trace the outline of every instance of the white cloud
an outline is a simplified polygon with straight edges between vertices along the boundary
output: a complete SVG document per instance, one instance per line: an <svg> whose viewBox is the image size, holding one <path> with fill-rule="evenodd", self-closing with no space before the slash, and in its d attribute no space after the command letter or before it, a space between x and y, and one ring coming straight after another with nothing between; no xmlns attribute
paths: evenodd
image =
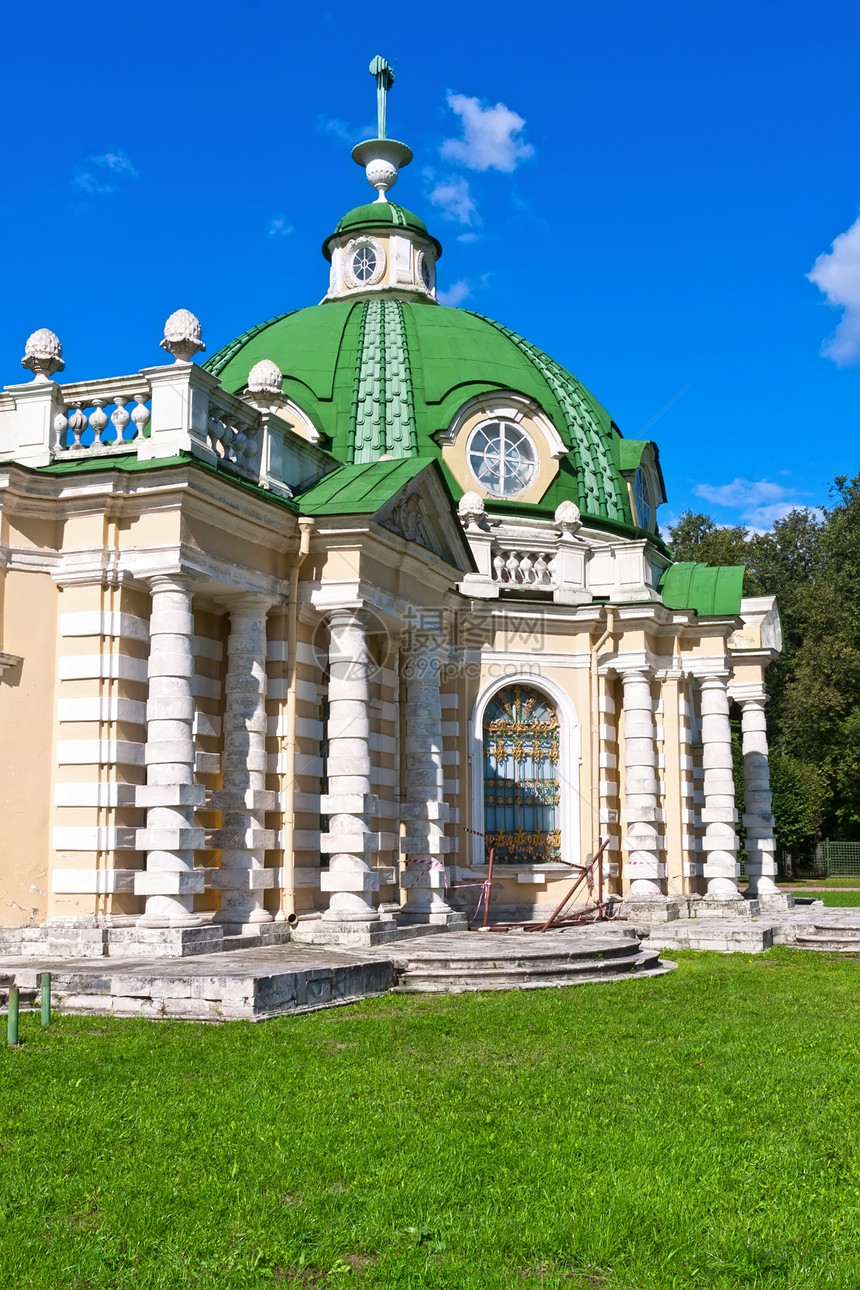
<svg viewBox="0 0 860 1290"><path fill-rule="evenodd" d="M762 531L771 528L776 521L803 504L797 497L794 490L766 480L754 481L737 478L730 483L716 486L704 484L697 485L694 490L697 496L714 505L738 511L738 519L750 527Z"/></svg>
<svg viewBox="0 0 860 1290"><path fill-rule="evenodd" d="M841 366L860 359L860 217L850 228L834 239L831 251L820 255L807 276L825 295L829 304L843 309L844 313L832 337L822 345L822 354Z"/></svg>
<svg viewBox="0 0 860 1290"><path fill-rule="evenodd" d="M281 238L289 236L293 230L293 226L287 223L286 219L282 217L271 218L268 227L268 236L271 238Z"/></svg>
<svg viewBox="0 0 860 1290"><path fill-rule="evenodd" d="M465 280L459 280L451 285L447 290L437 292L437 297L440 303L447 306L456 307L460 305L471 293L471 288L469 283Z"/></svg>
<svg viewBox="0 0 860 1290"><path fill-rule="evenodd" d="M324 133L331 134L344 143L351 145L376 136L376 126L372 124L356 126L336 118L329 118L319 115L316 120L317 129Z"/></svg>
<svg viewBox="0 0 860 1290"><path fill-rule="evenodd" d="M433 185L428 194L430 202L441 209L445 219L468 226L480 226L481 222L476 204L470 190L468 181L463 177L436 179L432 171L425 171L425 177L431 180Z"/></svg>
<svg viewBox="0 0 860 1290"><path fill-rule="evenodd" d="M507 173L513 172L519 162L533 156L535 148L520 137L526 121L501 102L492 107L483 107L479 98L449 93L447 99L449 107L461 119L463 139L447 139L442 142L441 155L477 172L494 169Z"/></svg>
<svg viewBox="0 0 860 1290"><path fill-rule="evenodd" d="M72 182L74 187L88 195L108 195L114 193L117 187L116 180L122 178L136 178L139 173L125 154L120 150L87 157L86 168L79 167Z"/></svg>

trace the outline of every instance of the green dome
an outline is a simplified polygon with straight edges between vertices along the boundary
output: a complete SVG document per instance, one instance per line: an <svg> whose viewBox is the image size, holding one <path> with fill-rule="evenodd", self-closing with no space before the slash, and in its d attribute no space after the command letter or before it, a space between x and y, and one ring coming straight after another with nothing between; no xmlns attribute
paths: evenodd
<svg viewBox="0 0 860 1290"><path fill-rule="evenodd" d="M429 234L426 226L422 220L412 212L389 201L380 202L376 201L359 206L348 212L341 218L334 231L323 243L323 252L327 259L331 258L329 244L334 238L344 235L381 229L388 231L399 228L415 233L426 239L435 246L437 259L442 255L441 244Z"/></svg>
<svg viewBox="0 0 860 1290"><path fill-rule="evenodd" d="M626 482L621 473L636 441L624 441L605 409L570 373L532 344L500 324L470 312L429 303L383 299L330 301L277 317L249 331L211 357L204 365L232 393L244 390L250 369L261 359L272 359L284 374L283 390L327 437L327 448L344 463L372 462L382 457L443 459L434 435L448 429L458 411L473 397L508 389L533 400L553 423L569 452L560 459L559 472L538 504L491 501L491 509L550 515L562 500L574 500L585 518L613 528L633 526ZM455 498L463 489L449 476Z"/></svg>

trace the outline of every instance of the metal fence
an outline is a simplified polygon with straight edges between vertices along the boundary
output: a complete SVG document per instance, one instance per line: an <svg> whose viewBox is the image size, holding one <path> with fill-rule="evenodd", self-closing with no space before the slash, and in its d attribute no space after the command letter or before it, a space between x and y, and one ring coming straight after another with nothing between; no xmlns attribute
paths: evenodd
<svg viewBox="0 0 860 1290"><path fill-rule="evenodd" d="M860 877L860 842L825 840L789 854L778 854L778 871L781 878L815 879L837 876Z"/></svg>

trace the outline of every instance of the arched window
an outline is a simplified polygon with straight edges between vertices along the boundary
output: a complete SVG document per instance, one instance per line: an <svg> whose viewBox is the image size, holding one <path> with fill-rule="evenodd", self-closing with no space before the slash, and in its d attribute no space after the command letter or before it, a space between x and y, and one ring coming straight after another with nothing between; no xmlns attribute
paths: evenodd
<svg viewBox="0 0 860 1290"><path fill-rule="evenodd" d="M488 703L483 722L485 832L496 839L496 860L501 863L544 864L556 861L560 858L561 838L559 819L559 719L554 706L545 695L525 684L514 684L499 690Z"/></svg>

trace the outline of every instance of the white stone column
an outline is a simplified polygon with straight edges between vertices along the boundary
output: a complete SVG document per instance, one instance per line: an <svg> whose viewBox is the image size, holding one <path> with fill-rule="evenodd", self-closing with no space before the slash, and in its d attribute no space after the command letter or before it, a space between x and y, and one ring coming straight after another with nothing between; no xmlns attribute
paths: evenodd
<svg viewBox="0 0 860 1290"><path fill-rule="evenodd" d="M646 668L633 668L623 671L619 668L623 684L625 805L622 811L622 839L627 854L625 870L630 883L628 895L634 901L661 901L665 899L661 886L666 866L660 862L658 848L658 784L656 776L657 757L655 743L656 735L651 694L651 671Z"/></svg>
<svg viewBox="0 0 860 1290"><path fill-rule="evenodd" d="M187 577L167 575L151 579L152 607L150 623L149 687L145 756L147 783L136 790L136 805L147 808L146 827L137 834L137 847L147 853L146 870L135 877L135 893L146 896L145 910L137 925L156 928L193 926L203 921L193 913L193 895L204 891L204 870L194 870L194 851L204 847L204 829L194 827L194 809L204 804L205 789L194 783L195 757L193 730L194 705L192 683L194 669L192 595Z"/></svg>
<svg viewBox="0 0 860 1290"><path fill-rule="evenodd" d="M450 925L465 925L465 916L452 910L445 899L445 857L451 842L445 835L445 824L449 817L449 808L444 801L444 772L442 756L442 714L440 684L439 642L431 636L418 633L413 639L409 650L403 653L406 684L405 741L406 800L401 806L401 818L406 824L406 834L400 843L406 862L401 881L407 899L400 916L402 922Z"/></svg>
<svg viewBox="0 0 860 1290"><path fill-rule="evenodd" d="M768 757L768 746L765 711L766 694L762 693L755 696L735 695L742 712L742 743L744 763L744 825L746 833L748 895L765 899L782 896L773 879L776 873L774 831Z"/></svg>
<svg viewBox="0 0 860 1290"><path fill-rule="evenodd" d="M266 621L272 600L256 594L245 594L229 600L230 624L226 671L222 789L213 796L213 802L222 812L222 828L215 833L214 844L221 849L221 868L213 874L213 884L221 889L221 908L216 920L234 933L251 932L273 919L264 906L264 891L274 885L274 870L265 868L265 851L274 847L274 832L265 828L265 811L274 808L277 795L266 791L267 757L266 745L267 637Z"/></svg>
<svg viewBox="0 0 860 1290"><path fill-rule="evenodd" d="M379 834L371 829L369 820L377 815L378 803L372 792L370 748L368 643L364 616L359 610L343 609L330 613L328 748L326 771L329 791L321 797L321 812L329 816L329 831L320 838L321 851L330 855L329 871L321 876L321 889L330 893L329 907L322 916L320 937L333 942L367 944L395 935L393 920L382 920L371 899L379 886L379 876L372 869L368 858L379 849Z"/></svg>
<svg viewBox="0 0 860 1290"><path fill-rule="evenodd" d="M736 812L728 693L726 677L717 675L702 677L699 682L701 699L701 724L704 801L701 816L704 832L702 847L707 856L702 870L708 882L707 897L709 901L742 901L738 887L739 865L737 859Z"/></svg>

